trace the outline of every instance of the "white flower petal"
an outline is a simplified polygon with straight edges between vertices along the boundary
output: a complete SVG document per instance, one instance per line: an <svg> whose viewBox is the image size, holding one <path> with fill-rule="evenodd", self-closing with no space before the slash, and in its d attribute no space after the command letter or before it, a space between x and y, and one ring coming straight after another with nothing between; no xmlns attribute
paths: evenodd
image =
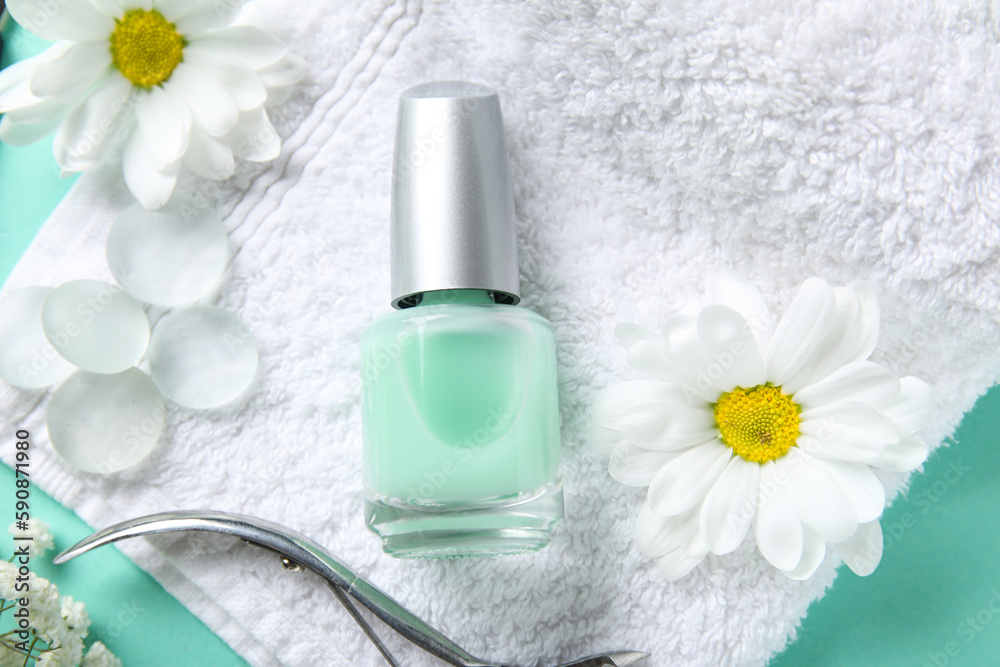
<svg viewBox="0 0 1000 667"><path fill-rule="evenodd" d="M625 413L636 406L651 403L656 403L675 398L677 394L676 389L667 384L656 380L632 380L614 384L598 392L592 405L591 412L591 422L614 428L618 428Z"/></svg>
<svg viewBox="0 0 1000 667"><path fill-rule="evenodd" d="M881 516L885 506L885 492L881 483L872 471L864 464L845 461L831 460L823 460L822 464L835 483L842 491L854 508L860 523L872 521Z"/></svg>
<svg viewBox="0 0 1000 667"><path fill-rule="evenodd" d="M850 290L844 287L833 287L835 310L822 342L813 350L811 362L804 365L801 374L795 381L799 387L821 380L848 362L854 361L853 352L858 344L858 333L857 324L860 314L860 306L857 296Z"/></svg>
<svg viewBox="0 0 1000 667"><path fill-rule="evenodd" d="M153 8L153 0L119 0L119 6L124 11L135 9L140 9L148 11Z"/></svg>
<svg viewBox="0 0 1000 667"><path fill-rule="evenodd" d="M810 361L802 366L798 374L786 383L786 390L795 391L799 388L822 380L843 366L854 362L866 360L874 347L879 327L879 308L871 286L861 281L855 281L847 287L835 287L833 291L836 306L825 335L812 351Z"/></svg>
<svg viewBox="0 0 1000 667"><path fill-rule="evenodd" d="M839 458L867 463L879 460L886 446L900 440L899 430L893 422L878 410L867 404L854 402L838 403L838 410L818 416L807 410L801 413L799 446L810 454L827 458Z"/></svg>
<svg viewBox="0 0 1000 667"><path fill-rule="evenodd" d="M881 457L872 464L882 469L904 472L912 470L924 463L928 455L928 447L922 439L915 435L906 435L897 443L887 445Z"/></svg>
<svg viewBox="0 0 1000 667"><path fill-rule="evenodd" d="M161 170L156 168L150 157L146 139L143 130L137 126L133 130L125 146L122 161L124 179L129 188L138 201L147 209L157 209L163 206L169 199L176 183L180 163L178 162Z"/></svg>
<svg viewBox="0 0 1000 667"><path fill-rule="evenodd" d="M636 444L651 450L666 451L673 451L704 443L718 437L718 432L711 412L707 409L692 408L676 399L671 398L636 405L626 411L622 416L619 427L625 438Z"/></svg>
<svg viewBox="0 0 1000 667"><path fill-rule="evenodd" d="M130 82L117 71L113 71L106 80L94 93L71 109L61 125L53 144L54 157L59 165L67 171L81 171L103 161L132 117L134 89Z"/></svg>
<svg viewBox="0 0 1000 667"><path fill-rule="evenodd" d="M206 0L155 0L156 8L167 20L173 22L178 18L191 11L200 5L204 4Z"/></svg>
<svg viewBox="0 0 1000 667"><path fill-rule="evenodd" d="M74 103L111 64L111 58L107 43L95 42L80 42L72 45L60 58L39 64L34 70L30 79L29 86L32 94L40 98L51 98L66 103Z"/></svg>
<svg viewBox="0 0 1000 667"><path fill-rule="evenodd" d="M235 162L231 149L222 141L209 135L195 124L191 130L190 139L188 149L184 157L184 164L201 176L213 180L222 180L232 175L235 168Z"/></svg>
<svg viewBox="0 0 1000 667"><path fill-rule="evenodd" d="M596 395L591 409L590 432L590 443L596 451L609 455L616 447L624 442L624 435L620 432L621 419L626 411L637 405L660 399L673 394L673 388L666 384L655 380L639 380L619 383L602 390Z"/></svg>
<svg viewBox="0 0 1000 667"><path fill-rule="evenodd" d="M795 393L794 400L804 411L815 417L835 411L839 403L849 401L868 403L878 405L880 401L886 401L896 397L900 391L900 382L893 373L871 362L865 361L858 361L846 365L816 383L806 386Z"/></svg>
<svg viewBox="0 0 1000 667"><path fill-rule="evenodd" d="M783 573L793 580L805 580L812 576L822 563L826 553L826 543L820 535L808 527L803 528L803 552L799 564L793 569Z"/></svg>
<svg viewBox="0 0 1000 667"><path fill-rule="evenodd" d="M182 106L175 104L170 95L161 87L153 86L146 95L139 99L136 110L136 117L145 137L149 158L158 170L178 161L187 149L190 133L190 114L186 105Z"/></svg>
<svg viewBox="0 0 1000 667"><path fill-rule="evenodd" d="M206 53L192 52L188 48L185 52L185 61L206 74L226 91L231 97L240 111L248 111L262 106L267 98L267 91L264 85L253 71L244 65L233 61L224 61Z"/></svg>
<svg viewBox="0 0 1000 667"><path fill-rule="evenodd" d="M204 2L200 3L173 20L177 30L183 35L196 35L211 29L221 28L232 23L242 10L244 0L221 0L223 1Z"/></svg>
<svg viewBox="0 0 1000 667"><path fill-rule="evenodd" d="M288 100L294 90L296 85L304 76L308 68L304 59L289 52L282 60L257 72L258 76L267 89L268 97L265 106L275 106Z"/></svg>
<svg viewBox="0 0 1000 667"><path fill-rule="evenodd" d="M897 425L901 433L910 434L917 432L927 423L933 414L936 403L933 392L927 384L918 378L909 376L899 379L901 391L889 400L883 400L874 404Z"/></svg>
<svg viewBox="0 0 1000 667"><path fill-rule="evenodd" d="M283 104L288 101L296 90L296 87L291 85L287 86L270 86L262 75L261 79L267 89L268 97L264 104L265 108L272 108Z"/></svg>
<svg viewBox="0 0 1000 667"><path fill-rule="evenodd" d="M115 26L113 19L95 8L88 0L7 0L6 5L13 18L24 28L43 39L51 41L62 40L82 41L108 39Z"/></svg>
<svg viewBox="0 0 1000 667"><path fill-rule="evenodd" d="M288 48L283 42L260 28L247 25L239 25L219 29L191 39L184 53L203 53L211 56L224 58L244 65L253 70L259 70L279 62L287 54Z"/></svg>
<svg viewBox="0 0 1000 667"><path fill-rule="evenodd" d="M113 18L121 18L124 13L121 6L117 0L91 0L91 2L97 10Z"/></svg>
<svg viewBox="0 0 1000 667"><path fill-rule="evenodd" d="M820 278L811 278L803 283L799 292L778 325L768 347L766 358L768 378L776 385L782 386L787 393L794 393L807 383L803 379L811 376L812 366L816 363L816 351L822 347L836 314L836 302L832 287Z"/></svg>
<svg viewBox="0 0 1000 667"><path fill-rule="evenodd" d="M12 145L26 145L34 142L52 133L61 121L67 110L68 106L54 100L37 100L30 105L16 108L5 113L0 121L0 139Z"/></svg>
<svg viewBox="0 0 1000 667"><path fill-rule="evenodd" d="M677 456L675 452L669 452L651 451L626 442L617 446L610 457L609 466L609 474L622 484L639 487L648 486L654 477L665 464Z"/></svg>
<svg viewBox="0 0 1000 667"><path fill-rule="evenodd" d="M702 344L698 331L698 317L684 314L679 314L667 318L661 327L660 334L661 338L666 344L669 358L675 363L681 365L695 373L704 373L713 362L710 356ZM717 381L727 383L733 378L727 377ZM710 379L717 380L716 376Z"/></svg>
<svg viewBox="0 0 1000 667"><path fill-rule="evenodd" d="M873 521L868 523L861 524L855 534L843 542L832 544L833 548L854 573L860 576L867 576L874 572L880 561L883 553L883 535L879 521Z"/></svg>
<svg viewBox="0 0 1000 667"><path fill-rule="evenodd" d="M803 552L803 530L801 522L790 499L789 488L791 482L787 472L780 469L776 462L771 461L761 465L760 491L757 514L754 524L755 537L760 553L775 567L784 571L793 571L801 560Z"/></svg>
<svg viewBox="0 0 1000 667"><path fill-rule="evenodd" d="M671 359L667 345L661 338L637 340L629 346L626 353L626 359L631 367L654 376L669 383L680 386L689 386L693 388L697 376L685 366ZM707 394L703 391L693 389L698 398L704 398Z"/></svg>
<svg viewBox="0 0 1000 667"><path fill-rule="evenodd" d="M675 550L686 550L691 544L693 537L698 532L700 505L676 516L666 517L656 514L646 502L641 507L634 526L634 537L636 546L640 553L652 557L658 557Z"/></svg>
<svg viewBox="0 0 1000 667"><path fill-rule="evenodd" d="M233 128L239 120L239 111L231 96L206 74L182 62L175 70L170 79L163 87L172 95L181 95L190 109L194 123L198 125L210 136L221 137Z"/></svg>
<svg viewBox="0 0 1000 667"><path fill-rule="evenodd" d="M30 78L36 67L61 57L74 44L71 42L58 42L37 55L14 63L0 70L0 114L18 108L36 104L40 100L30 92Z"/></svg>
<svg viewBox="0 0 1000 667"><path fill-rule="evenodd" d="M742 543L755 516L759 494L760 464L745 461L740 456L733 456L722 474L706 495L700 515L700 531L712 552L720 555L732 552Z"/></svg>
<svg viewBox="0 0 1000 667"><path fill-rule="evenodd" d="M36 103L38 99L30 93L30 88L28 84L31 75L38 63L35 59L27 59L12 64L0 70L0 113L5 112L11 109Z"/></svg>
<svg viewBox="0 0 1000 667"><path fill-rule="evenodd" d="M58 126L67 107L55 101L41 101L32 106L9 111L0 118L0 140L12 146L22 146L30 144L51 134Z"/></svg>
<svg viewBox="0 0 1000 667"><path fill-rule="evenodd" d="M668 582L676 581L687 575L702 562L707 554L707 550L695 555L690 555L686 552L682 550L675 551L655 559L658 568Z"/></svg>
<svg viewBox="0 0 1000 667"><path fill-rule="evenodd" d="M855 281L847 287L837 287L833 290L836 303L836 312L830 323L826 338L814 351L813 362L804 367L802 376L793 381L793 386L803 386L823 379L844 365L867 359L874 347L879 327L879 308L871 285L862 281Z"/></svg>
<svg viewBox="0 0 1000 667"><path fill-rule="evenodd" d="M248 161L261 162L272 160L280 154L281 142L263 108L259 108L246 112L240 112L240 118L236 125L225 137L226 143L232 148L234 155Z"/></svg>
<svg viewBox="0 0 1000 667"><path fill-rule="evenodd" d="M855 532L858 524L858 513L843 491L836 483L823 462L818 461L798 448L792 448L786 456L777 462L779 470L784 470L793 480L789 495L799 517L804 525L812 528L828 541L841 542Z"/></svg>
<svg viewBox="0 0 1000 667"><path fill-rule="evenodd" d="M648 503L655 513L667 516L675 515L689 509L703 500L706 494L722 473L732 456L732 450L716 440L692 448L684 452L664 465L651 482L648 494Z"/></svg>
<svg viewBox="0 0 1000 667"><path fill-rule="evenodd" d="M688 546L684 551L687 556L695 558L703 558L709 551L707 542L701 532L700 527L694 533ZM700 510L697 515L700 516Z"/></svg>
<svg viewBox="0 0 1000 667"><path fill-rule="evenodd" d="M848 284L847 289L851 290L857 298L859 304L858 319L855 325L857 330L856 339L856 345L848 361L859 361L867 359L875 348L880 328L880 307L872 285L868 282L858 280Z"/></svg>
<svg viewBox="0 0 1000 667"><path fill-rule="evenodd" d="M706 305L718 304L728 306L741 314L754 332L769 335L772 326L767 307L757 286L727 266L717 263L707 274L706 279L707 288ZM760 347L766 347L766 340L758 339Z"/></svg>
<svg viewBox="0 0 1000 667"><path fill-rule="evenodd" d="M54 100L40 100L29 106L12 109L3 116L9 118L11 122L19 124L50 124L50 121L59 121L69 108L69 106Z"/></svg>
<svg viewBox="0 0 1000 667"><path fill-rule="evenodd" d="M11 81L9 86L5 88L0 88L0 114L13 110L29 107L36 104L41 100L31 94L28 80L22 80L20 81ZM7 72L15 66L13 65L0 72L2 74Z"/></svg>
<svg viewBox="0 0 1000 667"><path fill-rule="evenodd" d="M689 402L697 396L713 403L722 391L734 386L735 381L720 362L713 359L702 344L698 331L698 321L696 317L684 314L679 314L668 318L662 325L660 335L666 346L665 358L683 371L675 383L681 385Z"/></svg>
<svg viewBox="0 0 1000 667"><path fill-rule="evenodd" d="M869 465L875 465L883 457L885 450L885 445L880 443L868 441L852 441L848 438L835 440L822 440L801 434L797 441L798 447L812 456L826 460L839 460L863 463Z"/></svg>
<svg viewBox="0 0 1000 667"><path fill-rule="evenodd" d="M733 386L722 387L724 391L729 391L737 386L752 387L762 384L766 381L764 362L754 336L747 322L740 313L726 305L715 305L704 308L700 313L697 320L697 331L701 343L707 353L732 378Z"/></svg>
<svg viewBox="0 0 1000 667"><path fill-rule="evenodd" d="M658 336L655 332L634 323L623 322L617 324L614 328L614 335L625 348L627 350L636 343L645 340L658 340Z"/></svg>

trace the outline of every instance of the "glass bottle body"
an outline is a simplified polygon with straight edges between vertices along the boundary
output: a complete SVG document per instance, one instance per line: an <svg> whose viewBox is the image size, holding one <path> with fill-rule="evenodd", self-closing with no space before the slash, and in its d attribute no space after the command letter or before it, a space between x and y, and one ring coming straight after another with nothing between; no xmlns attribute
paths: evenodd
<svg viewBox="0 0 1000 667"><path fill-rule="evenodd" d="M372 324L362 336L364 451L367 526L382 538L384 551L396 557L449 557L514 554L537 550L547 545L551 529L562 516L562 494L559 470L560 447L555 347L551 326L543 317L521 307L495 304L484 290L450 290L426 293L420 305L393 313Z"/></svg>

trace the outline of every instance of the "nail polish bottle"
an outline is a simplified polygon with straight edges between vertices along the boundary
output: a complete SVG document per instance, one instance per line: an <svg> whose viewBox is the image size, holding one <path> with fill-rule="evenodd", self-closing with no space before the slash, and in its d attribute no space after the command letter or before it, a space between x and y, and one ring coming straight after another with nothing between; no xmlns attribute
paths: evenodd
<svg viewBox="0 0 1000 667"><path fill-rule="evenodd" d="M403 92L399 103L393 173L391 217L391 304L396 310L373 323L361 337L363 428L367 526L382 539L384 552L399 558L436 558L514 554L539 550L549 542L551 529L562 517L563 501L559 468L560 444L555 347L551 325L540 315L521 307L513 200L499 99L493 90L476 84L450 81L424 84Z"/></svg>

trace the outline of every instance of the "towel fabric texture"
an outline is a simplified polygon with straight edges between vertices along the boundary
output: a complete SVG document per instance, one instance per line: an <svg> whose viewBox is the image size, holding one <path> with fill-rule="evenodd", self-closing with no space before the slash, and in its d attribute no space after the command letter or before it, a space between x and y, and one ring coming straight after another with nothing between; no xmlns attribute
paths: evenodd
<svg viewBox="0 0 1000 667"><path fill-rule="evenodd" d="M587 444L588 405L600 388L634 376L611 332L618 320L653 327L700 296L706 269L721 260L758 283L773 308L782 309L803 279L816 274L837 285L862 277L874 283L884 310L875 361L928 381L941 401L924 435L937 445L1000 373L1000 86L995 3L731 0L586 3L534 0L522 3L397 0L249 3L240 20L269 28L308 60L311 71L295 97L272 114L284 142L281 156L269 165L242 164L234 177L218 185L189 179L179 186L218 206L230 231L235 258L215 303L241 315L260 344L260 370L252 390L236 404L209 413L170 407L160 448L139 468L104 477L79 473L59 461L43 434L48 393L0 388L0 414L37 435L34 481L95 527L159 510L205 508L242 512L287 524L313 537L474 654L519 665L552 664L598 650L625 648L651 651L651 665L760 665L789 641L808 605L832 583L839 561L832 554L809 582L790 581L767 564L749 541L730 556L710 557L689 576L671 585L632 546L632 523L644 492L617 484ZM517 205L523 304L552 320L557 336L567 515L547 550L520 558L397 562L384 554L363 523L358 335L388 309L390 173L397 97L408 86L437 79L466 79L498 89L505 119ZM285 572L275 557L217 537L165 536L120 547L254 665L379 665L380 657L316 578ZM44 226L4 289L96 277L110 280L103 247L112 220L130 203L116 164L84 175ZM434 661L393 636L388 645L410 666ZM903 476L884 476L891 496L907 483Z"/></svg>

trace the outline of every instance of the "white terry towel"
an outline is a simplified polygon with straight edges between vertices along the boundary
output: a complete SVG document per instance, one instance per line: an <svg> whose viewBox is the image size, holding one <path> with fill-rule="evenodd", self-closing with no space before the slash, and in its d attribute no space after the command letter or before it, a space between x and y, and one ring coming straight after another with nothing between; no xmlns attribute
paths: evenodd
<svg viewBox="0 0 1000 667"><path fill-rule="evenodd" d="M586 442L588 407L597 389L634 375L610 331L622 319L653 327L701 294L705 269L721 259L757 282L774 307L788 303L801 280L817 274L838 285L860 277L874 282L884 308L877 360L897 372L926 378L942 401L924 436L938 444L999 374L1000 234L997 223L1000 202L1000 80L993 6L950 6L919 2L701 1L658 3L315 1L251 2L242 20L270 28L307 58L312 70L301 92L278 113L285 148L273 165L248 165L208 196L220 203L236 253L230 277L216 303L237 312L253 330L262 351L258 381L247 398L225 410L203 413L172 408L160 450L137 470L101 478L64 467L41 436L36 481L95 527L169 508L217 508L281 521L315 538L476 655L523 664L551 664L597 650L628 648L652 651L652 665L759 665L785 645L808 606L833 581L837 558L830 556L812 581L793 583L767 565L749 542L728 557L710 557L689 576L671 585L631 546L631 529L643 493L615 483ZM554 322L559 350L567 518L545 551L527 557L403 563L381 554L377 540L363 527L358 342L360 331L388 309L388 224L390 170L397 97L408 86L434 79L467 79L497 88L505 117L518 208L523 302ZM121 547L254 665L380 664L376 653L316 579L290 575L263 553L216 538L167 537ZM111 167L81 178L16 268L7 288L108 275L102 251L107 228L128 202ZM0 405L8 420L43 435L46 397L4 388ZM416 650L391 641L408 665L431 664ZM905 481L886 477L892 491Z"/></svg>

